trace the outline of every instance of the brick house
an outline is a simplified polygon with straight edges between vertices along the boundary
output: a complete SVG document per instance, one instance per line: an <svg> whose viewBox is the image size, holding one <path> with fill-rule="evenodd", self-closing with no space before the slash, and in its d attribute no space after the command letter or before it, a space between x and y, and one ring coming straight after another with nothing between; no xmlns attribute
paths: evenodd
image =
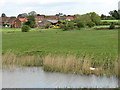
<svg viewBox="0 0 120 90"><path fill-rule="evenodd" d="M14 21L15 19L16 21L16 17L10 17L9 21L8 19L9 27L13 27Z"/></svg>
<svg viewBox="0 0 120 90"><path fill-rule="evenodd" d="M35 17L35 21L38 22L44 21L45 18L44 17L46 16L42 15L38 15L36 16Z"/></svg>
<svg viewBox="0 0 120 90"><path fill-rule="evenodd" d="M66 17L66 21L69 21L74 20L76 16L74 15L69 15L67 16Z"/></svg>
<svg viewBox="0 0 120 90"><path fill-rule="evenodd" d="M7 21L11 18L9 17L1 17L2 21L2 24L6 24L10 22Z"/></svg>
<svg viewBox="0 0 120 90"><path fill-rule="evenodd" d="M54 15L48 15L47 17L46 15L44 20L58 20L58 16Z"/></svg>
<svg viewBox="0 0 120 90"><path fill-rule="evenodd" d="M27 18L18 18L15 20L14 21L12 24L14 28L18 28L22 27L22 26L25 20L26 22L27 20Z"/></svg>

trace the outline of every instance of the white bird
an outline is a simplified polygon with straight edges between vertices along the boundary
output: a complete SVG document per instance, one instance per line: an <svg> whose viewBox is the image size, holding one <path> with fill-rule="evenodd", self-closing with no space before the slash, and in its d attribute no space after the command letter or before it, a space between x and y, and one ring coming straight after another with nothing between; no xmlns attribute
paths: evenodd
<svg viewBox="0 0 120 90"><path fill-rule="evenodd" d="M90 67L90 70L95 70L95 68Z"/></svg>

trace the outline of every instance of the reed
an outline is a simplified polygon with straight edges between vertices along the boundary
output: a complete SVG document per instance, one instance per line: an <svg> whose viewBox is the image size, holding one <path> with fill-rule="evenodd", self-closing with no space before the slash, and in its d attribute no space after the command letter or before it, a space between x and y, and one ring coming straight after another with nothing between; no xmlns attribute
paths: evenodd
<svg viewBox="0 0 120 90"><path fill-rule="evenodd" d="M97 61L93 59L95 57L87 55L84 57L80 56L82 57L71 56L73 55L69 56L51 56L50 54L46 56L42 57L38 55L34 55L30 56L29 55L23 56L18 56L13 53L10 51L2 55L2 63L3 67L6 66L16 65L17 66L43 66L44 71L58 72L69 73L90 75L91 74L100 75L107 74L105 75L110 75L115 74L113 75L118 75L118 61L117 57L116 60L112 60L108 59L104 60L97 60ZM96 69L94 70L90 70L90 67L94 67Z"/></svg>

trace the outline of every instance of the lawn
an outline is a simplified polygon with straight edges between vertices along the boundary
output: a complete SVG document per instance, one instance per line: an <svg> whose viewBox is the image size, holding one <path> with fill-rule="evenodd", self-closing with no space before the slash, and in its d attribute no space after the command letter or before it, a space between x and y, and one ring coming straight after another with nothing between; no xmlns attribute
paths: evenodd
<svg viewBox="0 0 120 90"><path fill-rule="evenodd" d="M111 73L116 73L113 71L115 66L114 62L117 62L118 54L118 30L94 30L90 29L84 30L63 31L58 29L54 30L50 29L51 30L32 30L29 32L20 32L14 30L14 32L10 32L10 31L4 28L2 34L2 51L3 55L7 53L10 49L11 50L13 51L15 55L20 56L32 56L36 55L36 57L39 56L45 57L46 55L46 61L43 60L44 65L44 70L48 71L73 72L79 73L82 73L76 70L73 71L72 70L74 69L68 69L67 71L63 70L63 68L63 66L61 66L62 69L58 69L61 67L57 64L56 65L58 66L53 67L54 65L49 62L51 60L51 62L57 62L51 57L51 58L48 56L53 56L60 59L60 57L64 56L67 57L72 56L72 59L75 55L76 58L81 58L85 59L87 56L87 61L89 58L91 61L89 64L86 60L87 64L86 64L88 67L88 64L94 67L103 67L106 71L108 68L111 69ZM64 66L66 66L67 62L67 58L66 60L65 59L66 63ZM65 68L70 68L71 66L67 67ZM70 61L72 62L73 59ZM32 65L34 66L33 62ZM48 57L49 57L48 60L47 57ZM38 66L38 61L37 64ZM52 67L54 68L49 68Z"/></svg>

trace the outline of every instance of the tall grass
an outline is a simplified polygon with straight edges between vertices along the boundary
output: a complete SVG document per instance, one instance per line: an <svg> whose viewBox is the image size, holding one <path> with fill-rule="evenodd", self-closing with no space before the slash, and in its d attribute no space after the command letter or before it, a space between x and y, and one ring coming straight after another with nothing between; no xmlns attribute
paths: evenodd
<svg viewBox="0 0 120 90"><path fill-rule="evenodd" d="M100 75L105 74L110 75L112 74L117 75L118 73L118 61L117 59L112 61L113 62L109 61L107 62L103 61L101 64L101 61L96 62L93 60L93 56L86 55L85 57L80 56L82 57L71 56L73 55L69 56L51 56L50 54L46 56L42 57L38 56L39 55L33 56L18 56L12 53L9 52L2 55L2 61L3 67L6 66L16 65L17 66L43 66L43 69L46 71L57 72L70 73L79 74L83 75L83 74L87 75L91 74ZM93 70L95 71L91 71L90 68L91 66L97 69ZM98 64L99 62L99 66Z"/></svg>
<svg viewBox="0 0 120 90"><path fill-rule="evenodd" d="M51 72L55 71L58 72L71 73L80 74L84 75L83 74L87 75L92 74L100 75L105 74L109 75L113 74L117 75L118 73L118 62L116 59L115 61L111 63L112 62L104 62L99 64L101 65L97 66L96 62L93 61L91 57L87 56L85 58L81 57L77 58L74 56L70 56L64 57L60 56L52 57L49 55L48 56L47 55L43 61L43 65L44 63L43 67L45 71L53 71ZM90 70L90 68L92 65L93 63L94 65L93 67L97 68L93 71Z"/></svg>

